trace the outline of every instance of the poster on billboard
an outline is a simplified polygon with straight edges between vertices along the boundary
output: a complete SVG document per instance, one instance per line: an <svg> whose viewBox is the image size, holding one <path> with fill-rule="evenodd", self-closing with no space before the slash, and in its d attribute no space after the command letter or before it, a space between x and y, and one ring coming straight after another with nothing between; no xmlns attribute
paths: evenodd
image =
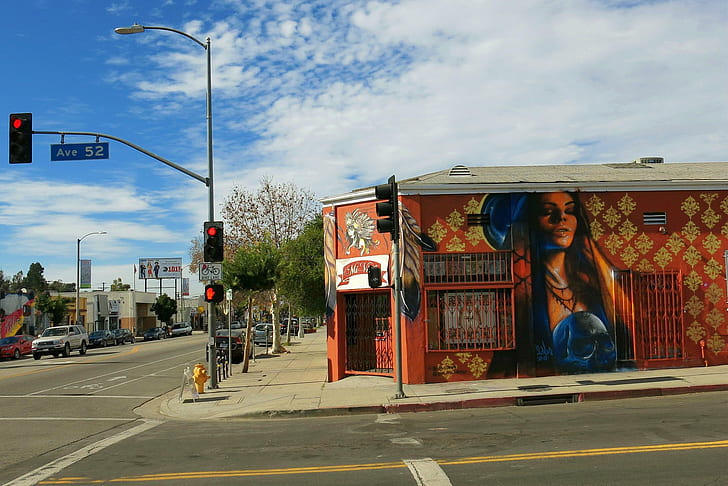
<svg viewBox="0 0 728 486"><path fill-rule="evenodd" d="M176 278L182 278L182 258L139 258L139 279L153 279Z"/></svg>
<svg viewBox="0 0 728 486"><path fill-rule="evenodd" d="M91 289L91 260L86 260L82 259L80 262L80 283L79 288L84 289Z"/></svg>

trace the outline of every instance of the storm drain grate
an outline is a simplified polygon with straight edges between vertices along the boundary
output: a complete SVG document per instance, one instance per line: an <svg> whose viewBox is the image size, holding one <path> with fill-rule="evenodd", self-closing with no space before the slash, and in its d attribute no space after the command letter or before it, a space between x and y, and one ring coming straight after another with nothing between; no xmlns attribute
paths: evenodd
<svg viewBox="0 0 728 486"><path fill-rule="evenodd" d="M516 397L516 405L519 406L544 405L550 404L577 403L579 402L579 394L558 394L556 395L545 395L522 397Z"/></svg>

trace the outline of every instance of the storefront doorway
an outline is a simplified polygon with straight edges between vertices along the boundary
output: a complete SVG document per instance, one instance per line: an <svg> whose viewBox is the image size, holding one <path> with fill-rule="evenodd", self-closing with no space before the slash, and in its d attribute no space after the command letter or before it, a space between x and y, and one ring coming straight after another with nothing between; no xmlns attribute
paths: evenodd
<svg viewBox="0 0 728 486"><path fill-rule="evenodd" d="M346 374L373 374L389 376L393 376L393 339L390 291L381 292L362 292L346 294L344 300L345 311L346 347Z"/></svg>

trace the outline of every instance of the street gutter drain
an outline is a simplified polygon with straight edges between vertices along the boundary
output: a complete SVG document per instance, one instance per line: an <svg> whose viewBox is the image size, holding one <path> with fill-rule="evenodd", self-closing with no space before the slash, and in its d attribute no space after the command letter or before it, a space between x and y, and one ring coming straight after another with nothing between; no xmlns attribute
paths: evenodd
<svg viewBox="0 0 728 486"><path fill-rule="evenodd" d="M546 395L522 397L518 397L516 400L516 405L519 406L544 405L550 404L573 403L579 403L579 394L559 394L557 395Z"/></svg>

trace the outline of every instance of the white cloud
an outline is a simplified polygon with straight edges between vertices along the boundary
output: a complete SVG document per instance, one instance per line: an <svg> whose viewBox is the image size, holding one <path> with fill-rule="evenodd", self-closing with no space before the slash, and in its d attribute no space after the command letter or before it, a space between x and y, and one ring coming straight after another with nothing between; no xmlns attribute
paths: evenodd
<svg viewBox="0 0 728 486"><path fill-rule="evenodd" d="M322 197L381 182L394 173L401 179L457 165L559 164L628 161L643 155L663 156L669 161L726 160L728 112L728 29L724 1L706 0L626 2L597 0L495 2L474 0L330 1L218 0L202 9L173 5L154 14L162 26L172 10L181 13L176 24L199 39L212 38L216 212L233 185L256 188L261 177L294 182ZM170 177L169 169L153 161L141 176L141 163L118 168L101 183L90 176L57 185L50 176L18 181L0 174L0 225L28 240L28 249L46 256L55 250L60 260L78 235L104 227L110 234L88 243L133 261L142 248L161 257L180 248L184 254L207 214L206 187L183 176ZM101 57L105 70L97 75L111 92L118 87L126 106L109 108L151 122L125 129L146 132L158 152L205 176L205 51L179 36L148 33L123 40L110 33ZM59 119L74 115L80 118L94 106L77 92L67 105L54 111ZM37 228L24 228L23 218L32 218ZM121 265L120 261L100 261L99 266ZM129 2L117 2L113 8L130 7ZM153 189L146 179L161 181Z"/></svg>

